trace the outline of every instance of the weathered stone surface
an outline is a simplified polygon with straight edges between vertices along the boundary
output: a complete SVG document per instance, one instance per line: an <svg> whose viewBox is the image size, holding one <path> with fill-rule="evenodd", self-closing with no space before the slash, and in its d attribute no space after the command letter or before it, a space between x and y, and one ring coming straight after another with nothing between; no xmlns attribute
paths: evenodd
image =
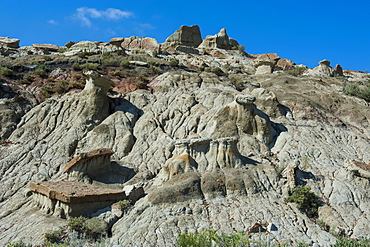
<svg viewBox="0 0 370 247"><path fill-rule="evenodd" d="M157 41L156 39L147 37L141 38L136 36L132 36L129 38L125 38L121 43L121 47L128 50L143 50L147 52L159 52L160 48L160 46Z"/></svg>
<svg viewBox="0 0 370 247"><path fill-rule="evenodd" d="M123 190L128 199L132 201L133 202L137 201L139 199L145 195L144 190L144 188L142 186L128 185L124 187Z"/></svg>
<svg viewBox="0 0 370 247"><path fill-rule="evenodd" d="M126 39L125 38L119 37L115 38L113 38L108 42L111 44L116 46L121 47L122 42Z"/></svg>
<svg viewBox="0 0 370 247"><path fill-rule="evenodd" d="M336 237L331 231L344 234L353 238L369 237L369 180L365 172L370 160L369 106L365 101L343 94L343 81L334 77L295 77L281 73L254 76L254 59L233 51L210 49L205 55L187 54L164 55L165 59L176 58L185 66L190 67L205 64L210 67L219 66L228 71L229 76L221 76L208 72L194 72L190 69L165 72L150 82L150 90L139 90L120 95L111 92L109 99L105 93L110 83L101 78L102 83L92 84L80 93L73 92L49 99L30 110L23 118L7 141L0 146L0 244L17 241L21 231L24 242L39 245L44 239L43 233L66 224L58 218L47 216L32 205L27 189L30 181L53 181L67 178L62 167L77 154L97 148L110 148L114 151L108 168L87 182L122 189L128 185L143 186L146 194L126 210L118 213L107 205L100 205L96 214L112 226L112 238L108 239L110 245L139 246L174 246L178 234L208 228L224 233L247 232L257 222L264 227L266 236L274 244L282 244L296 238L312 245L328 246L335 243ZM319 207L319 219L331 226L330 232L325 231L317 224L297 209L295 204L284 201L290 189L298 184L305 184L322 199L324 205ZM71 207L59 201L54 201L36 192L40 205L57 217L67 216ZM353 78L364 81L369 74L353 71L346 71ZM216 51L224 55L223 59L215 57ZM76 210L86 214L81 204ZM239 142L233 141L232 136L238 137Z"/></svg>
<svg viewBox="0 0 370 247"><path fill-rule="evenodd" d="M222 28L219 33L213 36L207 36L202 42L199 46L199 48L217 48L230 50L231 49L234 47L236 47L239 45L237 41L234 39L233 38L230 42L230 39L227 34L225 28Z"/></svg>
<svg viewBox="0 0 370 247"><path fill-rule="evenodd" d="M97 186L82 183L73 181L62 181L54 182L47 181L43 182L30 182L30 189L34 192L42 194L46 196L50 199L53 199L72 204L77 203L83 203L105 201L117 201L126 198L125 192L123 191L102 188Z"/></svg>
<svg viewBox="0 0 370 247"><path fill-rule="evenodd" d="M319 62L319 66L312 69L306 70L308 71L304 73L304 75L317 76L333 76L333 70L330 65L330 61L329 61L325 59Z"/></svg>
<svg viewBox="0 0 370 247"><path fill-rule="evenodd" d="M338 63L334 68L333 72L334 76L343 76L343 70L342 68Z"/></svg>
<svg viewBox="0 0 370 247"><path fill-rule="evenodd" d="M101 162L103 161L105 157L109 157L114 153L111 148L107 148L105 149L95 149L87 153L81 153L74 157L71 161L66 164L63 170L63 172L69 172L73 170L83 171L84 172L89 172L87 171L93 168L88 165L88 164L85 166L86 163L96 163L100 166L99 167L95 167L92 169L100 169L104 167L104 165L108 165ZM94 162L88 162L92 160L96 161ZM109 161L108 164L110 163ZM84 166L83 168L81 167Z"/></svg>
<svg viewBox="0 0 370 247"><path fill-rule="evenodd" d="M172 35L168 37L163 45L166 47L169 46L175 46L179 45L183 46L196 47L200 45L202 41L201 34L199 27L197 25L196 25L189 26L181 26L180 29L175 31Z"/></svg>
<svg viewBox="0 0 370 247"><path fill-rule="evenodd" d="M19 41L19 39L15 39L7 37L0 37L0 45L10 48L19 48L20 39Z"/></svg>
<svg viewBox="0 0 370 247"><path fill-rule="evenodd" d="M292 60L286 59L279 59L277 62L276 66L275 66L274 70L279 71L284 71L293 69L296 64L291 61Z"/></svg>
<svg viewBox="0 0 370 247"><path fill-rule="evenodd" d="M265 54L262 54L258 55L255 59L255 66L257 69L255 73L256 75L261 74L268 74L273 72L276 65L280 58L276 53L269 53Z"/></svg>
<svg viewBox="0 0 370 247"><path fill-rule="evenodd" d="M58 51L59 47L59 46L51 44L32 44L32 48L33 47L37 49L40 49L46 51Z"/></svg>
<svg viewBox="0 0 370 247"><path fill-rule="evenodd" d="M186 46L178 45L180 46L176 46L175 50L178 52L188 53L193 54L199 54L199 50L198 49Z"/></svg>

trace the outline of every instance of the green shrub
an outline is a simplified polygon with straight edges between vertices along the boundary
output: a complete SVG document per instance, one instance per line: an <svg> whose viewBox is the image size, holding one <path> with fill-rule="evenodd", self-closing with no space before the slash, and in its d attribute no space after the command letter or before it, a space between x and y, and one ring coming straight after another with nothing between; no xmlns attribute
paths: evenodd
<svg viewBox="0 0 370 247"><path fill-rule="evenodd" d="M121 71L120 70L117 70L113 71L110 73L112 76L119 77L121 76Z"/></svg>
<svg viewBox="0 0 370 247"><path fill-rule="evenodd" d="M306 67L302 66L295 66L293 69L285 71L285 73L291 75L295 76L299 76L303 74L307 69Z"/></svg>
<svg viewBox="0 0 370 247"><path fill-rule="evenodd" d="M105 67L110 66L116 66L120 65L120 61L119 58L115 57L105 57L107 58L103 58L101 63L103 63L101 64Z"/></svg>
<svg viewBox="0 0 370 247"><path fill-rule="evenodd" d="M0 70L0 76L4 76L9 77L13 75L14 74L13 70L5 67L1 67Z"/></svg>
<svg viewBox="0 0 370 247"><path fill-rule="evenodd" d="M46 74L46 70L45 65L40 65L35 69L34 74L41 76L45 76Z"/></svg>
<svg viewBox="0 0 370 247"><path fill-rule="evenodd" d="M169 65L172 67L178 67L179 65L179 60L175 58L171 58L169 62Z"/></svg>
<svg viewBox="0 0 370 247"><path fill-rule="evenodd" d="M67 51L67 47L60 47L58 50L58 52L62 53L66 51Z"/></svg>
<svg viewBox="0 0 370 247"><path fill-rule="evenodd" d="M94 52L90 52L84 51L85 52L81 52L76 55L81 58L86 58L88 56L95 54Z"/></svg>
<svg viewBox="0 0 370 247"><path fill-rule="evenodd" d="M61 230L57 230L49 233L44 233L45 241L49 243L57 243L61 242L62 236L62 232Z"/></svg>
<svg viewBox="0 0 370 247"><path fill-rule="evenodd" d="M120 64L121 67L125 68L129 68L130 66L130 62L127 60L123 60Z"/></svg>
<svg viewBox="0 0 370 247"><path fill-rule="evenodd" d="M230 79L231 83L238 91L242 91L244 88L244 84L242 80L240 79L234 78L236 77L231 77Z"/></svg>
<svg viewBox="0 0 370 247"><path fill-rule="evenodd" d="M305 213L310 217L316 217L318 212L318 207L320 206L321 202L318 196L313 192L312 193L310 188L306 186L299 185L293 189L293 191L291 195L284 200L287 202L292 202L297 203L297 208L301 211Z"/></svg>
<svg viewBox="0 0 370 247"><path fill-rule="evenodd" d="M193 233L184 233L179 235L176 241L177 245L181 247L207 247L220 246L224 247L233 246L250 246L251 241L248 240L248 236L244 233L232 234L224 234L219 235L213 230L207 229L203 229L199 232Z"/></svg>
<svg viewBox="0 0 370 247"><path fill-rule="evenodd" d="M91 63L86 63L82 65L80 65L80 68L84 71L92 70L96 71L98 68L99 64Z"/></svg>
<svg viewBox="0 0 370 247"><path fill-rule="evenodd" d="M43 59L46 61L50 61L53 60L51 56L46 55L44 57L43 55Z"/></svg>
<svg viewBox="0 0 370 247"><path fill-rule="evenodd" d="M354 96L365 100L368 102L370 102L370 85L367 84L362 87L361 87L358 85L351 83L353 84L346 84L344 88L345 95L346 94L352 96Z"/></svg>
<svg viewBox="0 0 370 247"><path fill-rule="evenodd" d="M79 63L75 63L72 65L72 69L75 71L80 71L81 69L81 67Z"/></svg>
<svg viewBox="0 0 370 247"><path fill-rule="evenodd" d="M337 239L335 244L332 244L331 247L369 247L370 245L370 239L363 239L359 241L353 240L354 239L349 239L341 237Z"/></svg>
<svg viewBox="0 0 370 247"><path fill-rule="evenodd" d="M85 231L86 227L86 218L85 218L81 216L77 217L73 217L69 219L68 223L68 227L69 227L73 230L78 232L82 232Z"/></svg>
<svg viewBox="0 0 370 247"><path fill-rule="evenodd" d="M8 247L32 247L32 246L31 244L27 244L23 243L23 242L21 239L20 241L12 243L9 243L5 246Z"/></svg>
<svg viewBox="0 0 370 247"><path fill-rule="evenodd" d="M102 55L103 58L107 58L110 57L111 53L112 52L106 51L108 52L103 52Z"/></svg>
<svg viewBox="0 0 370 247"><path fill-rule="evenodd" d="M29 81L33 81L34 80L34 76L30 74L25 74L23 77L23 79Z"/></svg>
<svg viewBox="0 0 370 247"><path fill-rule="evenodd" d="M127 208L131 205L131 200L122 200L118 202L117 202L121 210L125 210Z"/></svg>
<svg viewBox="0 0 370 247"><path fill-rule="evenodd" d="M97 218L93 218L85 221L85 228L86 236L95 240L98 239L103 238L101 237L106 236L107 230L107 225L104 220L101 220Z"/></svg>

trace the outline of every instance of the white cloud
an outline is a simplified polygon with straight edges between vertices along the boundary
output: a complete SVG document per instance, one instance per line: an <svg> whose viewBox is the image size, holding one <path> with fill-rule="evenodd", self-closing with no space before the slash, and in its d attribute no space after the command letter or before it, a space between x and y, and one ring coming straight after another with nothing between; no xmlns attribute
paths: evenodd
<svg viewBox="0 0 370 247"><path fill-rule="evenodd" d="M80 20L81 21L83 25L90 27L92 25L91 18L102 18L108 20L118 20L124 18L129 18L133 16L133 13L128 11L123 11L119 9L109 8L105 10L98 10L94 8L82 7L77 9L76 8L76 13L74 16L75 18Z"/></svg>
<svg viewBox="0 0 370 247"><path fill-rule="evenodd" d="M55 25L59 24L54 20L48 20L47 22L50 24Z"/></svg>

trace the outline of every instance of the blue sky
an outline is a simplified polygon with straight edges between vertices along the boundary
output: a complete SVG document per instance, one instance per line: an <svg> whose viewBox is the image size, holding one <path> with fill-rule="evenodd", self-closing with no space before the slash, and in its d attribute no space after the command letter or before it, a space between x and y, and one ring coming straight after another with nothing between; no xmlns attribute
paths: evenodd
<svg viewBox="0 0 370 247"><path fill-rule="evenodd" d="M214 35L222 28L226 28L229 36L235 38L240 44L245 46L247 52L254 54L276 52L282 58L287 58L298 64L304 64L310 67L315 67L320 60L325 59L331 61L332 65L341 64L343 68L363 71L370 70L370 0L311 0L289 1L285 0L243 1L221 1L217 0L209 1L131 1L112 1L92 0L88 1L54 0L0 0L0 36L7 36L21 39L21 46L30 45L36 43L49 43L59 45L63 45L69 41L77 41L88 40L108 42L113 37L143 36L156 38L160 42L164 42L166 38L182 25L199 24L203 38L207 35Z"/></svg>

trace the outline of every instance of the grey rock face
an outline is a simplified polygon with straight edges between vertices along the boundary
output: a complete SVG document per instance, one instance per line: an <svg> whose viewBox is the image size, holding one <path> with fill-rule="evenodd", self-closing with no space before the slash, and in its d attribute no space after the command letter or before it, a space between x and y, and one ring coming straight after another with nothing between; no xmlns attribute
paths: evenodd
<svg viewBox="0 0 370 247"><path fill-rule="evenodd" d="M166 47L167 46L175 46L179 45L192 47L196 47L202 42L201 33L199 27L200 26L194 25L190 26L181 26L179 30L176 30L173 34L168 37L163 45Z"/></svg>
<svg viewBox="0 0 370 247"><path fill-rule="evenodd" d="M333 70L330 65L330 61L329 61L325 59L319 62L319 66L312 69L310 69L306 72L304 73L305 75L318 76L333 76Z"/></svg>
<svg viewBox="0 0 370 247"><path fill-rule="evenodd" d="M19 39L15 39L7 37L0 37L0 44L3 46L10 48L19 48L20 39L19 41Z"/></svg>
<svg viewBox="0 0 370 247"><path fill-rule="evenodd" d="M260 226L275 244L297 239L312 244L326 246L335 243L336 237L323 229L296 208L293 203L287 204L284 199L292 188L297 184L308 185L323 201L323 206L319 208L319 219L329 225L333 231L344 231L351 237L370 237L367 223L370 218L368 185L369 141L368 109L350 97L344 97L333 87L324 85L318 80L293 79L288 76L272 75L244 76L246 87L242 92L235 90L228 78L205 72L171 71L158 76L150 84L152 91L140 90L115 98L113 106L106 94L111 82L105 78L93 73L87 73L88 83L82 92L51 99L35 107L26 114L10 137L11 144L0 146L0 175L1 187L0 218L1 244L17 240L21 231L25 242L42 243L43 233L67 222L55 217L47 217L32 204L27 190L29 182L46 180L56 181L68 179L62 172L64 165L79 153L85 153L96 148L110 148L115 152L112 156L110 182L122 188L144 188L145 194L123 213L116 210L103 209L95 214L112 226L112 236L109 240L112 245L123 246L173 246L179 232L197 231L208 228L227 233L238 231L250 232L256 224ZM344 102L337 112L325 102ZM132 171L132 176L125 177L128 173L114 171ZM365 120L359 123L358 115L363 116ZM100 180L107 181L103 171ZM348 115L347 106L351 109L353 115Z"/></svg>
<svg viewBox="0 0 370 247"><path fill-rule="evenodd" d="M199 48L217 48L230 50L231 49L234 47L236 47L239 45L237 41L233 39L230 39L226 32L226 29L222 28L219 33L213 36L210 36L210 35L205 38L199 46Z"/></svg>

